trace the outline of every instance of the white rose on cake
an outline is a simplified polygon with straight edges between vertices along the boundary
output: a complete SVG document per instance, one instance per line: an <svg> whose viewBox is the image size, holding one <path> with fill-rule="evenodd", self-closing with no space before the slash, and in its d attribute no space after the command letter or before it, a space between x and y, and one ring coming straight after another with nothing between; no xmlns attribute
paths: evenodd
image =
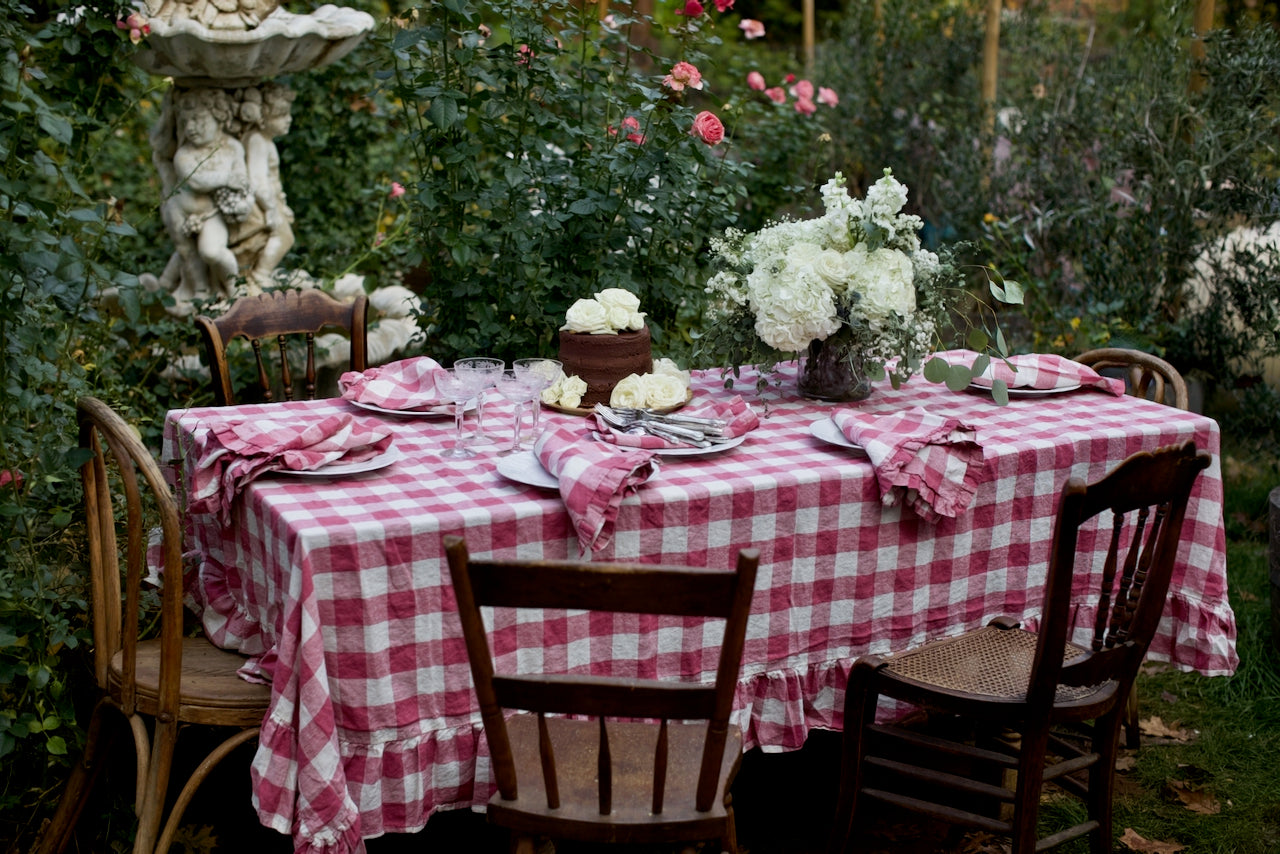
<svg viewBox="0 0 1280 854"><path fill-rule="evenodd" d="M608 311L601 303L593 299L578 299L568 310L566 314L566 322L562 329L576 333L606 334L616 332L615 328L610 325Z"/></svg>
<svg viewBox="0 0 1280 854"><path fill-rule="evenodd" d="M608 288L596 293L595 298L605 309L611 326L617 331L629 330L637 331L644 326L645 313L639 311L640 302L639 298L627 290L619 288Z"/></svg>

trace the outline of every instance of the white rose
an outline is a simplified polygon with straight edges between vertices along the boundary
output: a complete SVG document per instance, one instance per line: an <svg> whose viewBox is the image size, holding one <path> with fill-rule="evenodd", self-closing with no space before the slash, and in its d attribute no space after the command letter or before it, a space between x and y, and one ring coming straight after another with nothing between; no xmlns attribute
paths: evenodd
<svg viewBox="0 0 1280 854"><path fill-rule="evenodd" d="M575 375L565 378L559 383L560 387L559 402L561 406L569 408L579 408L588 386L585 381Z"/></svg>
<svg viewBox="0 0 1280 854"><path fill-rule="evenodd" d="M606 319L611 331L616 332L628 328L630 323L632 313L621 307L615 305L613 306L606 306Z"/></svg>
<svg viewBox="0 0 1280 854"><path fill-rule="evenodd" d="M560 402L562 387L565 379L563 373L552 384L540 392L540 397L541 401L550 405L558 405Z"/></svg>
<svg viewBox="0 0 1280 854"><path fill-rule="evenodd" d="M646 405L651 408L663 408L672 407L684 402L687 397L687 391L685 386L677 377L664 374L646 374L642 379L642 383L645 390Z"/></svg>
<svg viewBox="0 0 1280 854"><path fill-rule="evenodd" d="M691 383L691 376L689 372L681 369L674 361L668 358L661 358L653 360L653 374L666 375L676 377L687 390Z"/></svg>
<svg viewBox="0 0 1280 854"><path fill-rule="evenodd" d="M822 250L815 260L813 267L814 271L829 285L838 293L842 293L851 275L850 266L845 253L832 249Z"/></svg>
<svg viewBox="0 0 1280 854"><path fill-rule="evenodd" d="M634 311L629 314L627 322L622 328L633 331L638 331L644 327L646 314L643 312Z"/></svg>
<svg viewBox="0 0 1280 854"><path fill-rule="evenodd" d="M596 300L588 299L578 299L569 309L566 314L566 324L561 328L572 332L598 334L606 333L614 331L608 326L606 309Z"/></svg>
<svg viewBox="0 0 1280 854"><path fill-rule="evenodd" d="M611 393L610 406L630 408L644 408L646 404L646 390L644 382L641 376L636 374L631 374L618 382Z"/></svg>
<svg viewBox="0 0 1280 854"><path fill-rule="evenodd" d="M606 288L595 295L597 301L609 311L615 308L624 309L628 314L638 311L640 304L639 298L627 290L620 288Z"/></svg>

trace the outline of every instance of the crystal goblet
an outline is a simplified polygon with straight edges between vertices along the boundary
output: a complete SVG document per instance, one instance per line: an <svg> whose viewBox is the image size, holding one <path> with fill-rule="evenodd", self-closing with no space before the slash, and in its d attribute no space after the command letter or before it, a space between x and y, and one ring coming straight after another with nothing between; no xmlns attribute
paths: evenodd
<svg viewBox="0 0 1280 854"><path fill-rule="evenodd" d="M514 360L512 369L518 374L526 376L537 388L534 397L532 409L532 424L531 431L536 437L539 427L539 415L541 407L538 398L543 390L549 387L558 379L562 372L562 363L556 360L544 358L527 358Z"/></svg>
<svg viewBox="0 0 1280 854"><path fill-rule="evenodd" d="M440 452L440 456L447 459L467 459L475 456L476 452L465 445L463 433L463 420L466 402L476 395L481 387L478 375L450 368L437 371L434 376L436 388L440 394L454 403L455 409L455 439L452 447Z"/></svg>
<svg viewBox="0 0 1280 854"><path fill-rule="evenodd" d="M454 366L457 371L476 375L480 383L477 401L476 428L471 440L472 445L481 445L494 444L495 440L484 432L484 412L486 400L489 396L488 389L493 387L499 374L503 371L505 363L500 359L485 357L469 357L455 361Z"/></svg>
<svg viewBox="0 0 1280 854"><path fill-rule="evenodd" d="M499 395L513 404L514 414L512 438L509 444L497 453L504 456L521 450L521 436L523 417L523 408L526 403L533 404L536 412L536 402L542 388L538 383L525 374L521 374L514 370L507 370L497 376L494 388Z"/></svg>

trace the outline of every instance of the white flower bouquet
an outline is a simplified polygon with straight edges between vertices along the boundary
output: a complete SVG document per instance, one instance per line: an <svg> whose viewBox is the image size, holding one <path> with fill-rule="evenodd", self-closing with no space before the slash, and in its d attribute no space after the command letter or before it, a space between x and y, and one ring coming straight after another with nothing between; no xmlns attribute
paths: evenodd
<svg viewBox="0 0 1280 854"><path fill-rule="evenodd" d="M731 230L712 244L722 268L706 284L712 299L702 350L715 356L726 370L746 364L773 365L807 349L814 356L814 342L828 342L859 376L882 377L887 367L895 384L917 370L924 355L937 349L941 327L949 323L949 304L965 298L959 272L949 261L920 246L921 218L904 212L908 190L887 169L862 200L851 197L839 172L821 188L825 213L812 219L777 221L752 234ZM999 300L1021 301L1014 282L1004 289L992 281L992 290Z"/></svg>

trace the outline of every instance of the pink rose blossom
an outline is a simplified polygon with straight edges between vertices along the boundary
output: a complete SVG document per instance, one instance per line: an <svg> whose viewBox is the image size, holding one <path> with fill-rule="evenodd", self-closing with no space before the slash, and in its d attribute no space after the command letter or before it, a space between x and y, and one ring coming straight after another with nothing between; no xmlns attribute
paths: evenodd
<svg viewBox="0 0 1280 854"><path fill-rule="evenodd" d="M23 486L24 482L24 478L22 472L14 469L4 469L0 471L0 487L12 485L14 489L20 490Z"/></svg>
<svg viewBox="0 0 1280 854"><path fill-rule="evenodd" d="M394 199L398 198L404 195L406 191L403 185L397 182L392 182L390 191L389 192L389 198Z"/></svg>
<svg viewBox="0 0 1280 854"><path fill-rule="evenodd" d="M718 11L722 13L726 12L732 9L734 4L734 0L713 0Z"/></svg>
<svg viewBox="0 0 1280 854"><path fill-rule="evenodd" d="M531 65L532 60L535 55L526 43L518 45L517 52L516 65L521 66L527 66Z"/></svg>
<svg viewBox="0 0 1280 854"><path fill-rule="evenodd" d="M690 63L682 61L676 63L672 68L670 73L665 77L663 83L674 91L681 91L687 87L699 90L703 89L702 77L699 70Z"/></svg>
<svg viewBox="0 0 1280 854"><path fill-rule="evenodd" d="M150 34L151 30L146 18L138 12L133 12L125 20L117 20L116 24L117 28L129 30L130 38L131 42L136 45L140 42L143 37Z"/></svg>
<svg viewBox="0 0 1280 854"><path fill-rule="evenodd" d="M753 19L743 19L739 24L739 28L743 31L745 38L749 40L760 38L765 35L765 27L761 21Z"/></svg>
<svg viewBox="0 0 1280 854"><path fill-rule="evenodd" d="M837 93L832 89L825 87L818 87L817 101L822 104L829 107L834 107L838 105L839 101Z"/></svg>
<svg viewBox="0 0 1280 854"><path fill-rule="evenodd" d="M688 0L682 9L676 10L675 14L692 18L702 15L704 11L703 5L697 0Z"/></svg>
<svg viewBox="0 0 1280 854"><path fill-rule="evenodd" d="M752 71L747 75L746 82L750 89L757 91L764 91L766 87L766 83L762 74L757 71Z"/></svg>
<svg viewBox="0 0 1280 854"><path fill-rule="evenodd" d="M618 26L616 18L614 14L608 14L600 21L605 28L612 30L617 30Z"/></svg>
<svg viewBox="0 0 1280 854"><path fill-rule="evenodd" d="M781 87L772 87L765 90L765 94L774 104L782 104L786 102L787 96L785 90Z"/></svg>
<svg viewBox="0 0 1280 854"><path fill-rule="evenodd" d="M816 110L816 104L810 98L800 97L795 104L795 110L804 115L812 115Z"/></svg>
<svg viewBox="0 0 1280 854"><path fill-rule="evenodd" d="M785 84L790 84L796 82L796 76L790 73L785 76L784 81Z"/></svg>
<svg viewBox="0 0 1280 854"><path fill-rule="evenodd" d="M490 37L492 32L490 27L484 24L480 24L478 28L478 32L482 38L486 39Z"/></svg>
<svg viewBox="0 0 1280 854"><path fill-rule="evenodd" d="M632 116L625 117L621 124L622 130L629 131L626 136L627 141L640 145L644 144L645 138L643 134L639 133L640 129L640 124L639 120ZM610 136L616 136L618 132L618 128L609 125L607 131Z"/></svg>
<svg viewBox="0 0 1280 854"><path fill-rule="evenodd" d="M815 92L813 84L809 80L805 79L797 82L791 87L790 92L792 96L798 99L805 99L812 100L814 96Z"/></svg>
<svg viewBox="0 0 1280 854"><path fill-rule="evenodd" d="M720 119L709 111L702 111L696 115L689 133L708 145L713 146L721 142L724 136L724 127Z"/></svg>

